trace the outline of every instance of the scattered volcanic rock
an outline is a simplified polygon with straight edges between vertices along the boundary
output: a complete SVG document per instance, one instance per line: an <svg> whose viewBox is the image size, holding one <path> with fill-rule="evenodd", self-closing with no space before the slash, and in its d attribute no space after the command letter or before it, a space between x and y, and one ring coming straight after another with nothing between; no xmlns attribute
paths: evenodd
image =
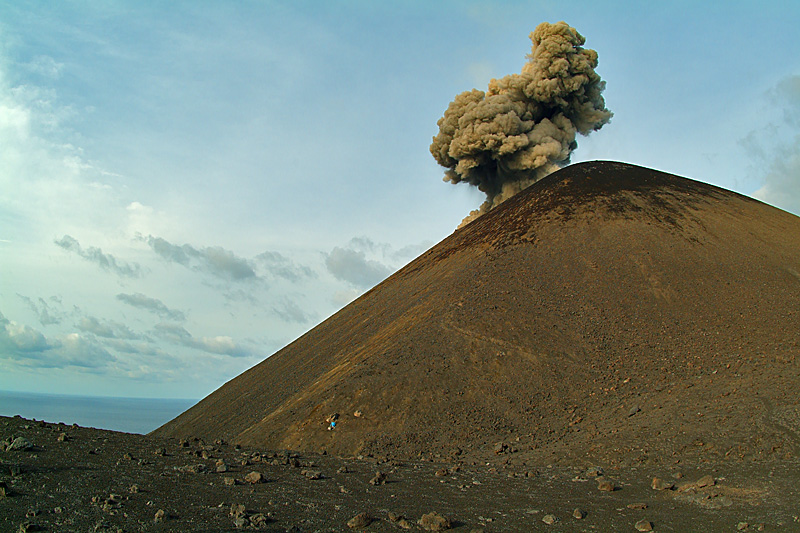
<svg viewBox="0 0 800 533"><path fill-rule="evenodd" d="M610 162L587 162L555 172L454 233L333 316L269 358L234 379L152 434L159 437L223 439L243 445L332 453L341 456L447 456L455 445L464 452L459 458L497 458L495 443L513 443L519 452L498 457L544 463L622 464L667 463L677 455L685 460L779 460L797 456L800 425L800 358L800 218L719 187L636 166ZM334 432L326 419L331 412L340 414Z"/></svg>
<svg viewBox="0 0 800 533"><path fill-rule="evenodd" d="M422 515L418 522L421 528L427 531L443 531L448 530L453 526L450 520L436 512L432 512Z"/></svg>
<svg viewBox="0 0 800 533"><path fill-rule="evenodd" d="M618 488L615 483L611 480L604 477L598 477L597 480L597 486L598 490L605 492L613 492Z"/></svg>
<svg viewBox="0 0 800 533"><path fill-rule="evenodd" d="M547 514L542 518L542 522L548 525L552 525L556 523L558 519L555 515L551 514Z"/></svg>
<svg viewBox="0 0 800 533"><path fill-rule="evenodd" d="M657 477L654 477L651 483L652 490L672 490L676 485L672 482L667 481Z"/></svg>
<svg viewBox="0 0 800 533"><path fill-rule="evenodd" d="M363 528L369 526L373 520L371 516L367 512L363 512L358 514L353 517L347 522L347 526L354 529L359 528Z"/></svg>
<svg viewBox="0 0 800 533"><path fill-rule="evenodd" d="M384 472L380 471L377 471L375 475L369 482L370 484L375 485L382 485L386 483L388 475Z"/></svg>
<svg viewBox="0 0 800 533"><path fill-rule="evenodd" d="M254 471L247 474L244 478L245 481L251 484L256 484L264 482L264 477L262 473Z"/></svg>
<svg viewBox="0 0 800 533"><path fill-rule="evenodd" d="M5 448L6 451L24 451L33 449L34 445L25 437L15 437Z"/></svg>
<svg viewBox="0 0 800 533"><path fill-rule="evenodd" d="M301 472L302 475L311 480L319 480L324 478L323 474L320 470L304 469Z"/></svg>

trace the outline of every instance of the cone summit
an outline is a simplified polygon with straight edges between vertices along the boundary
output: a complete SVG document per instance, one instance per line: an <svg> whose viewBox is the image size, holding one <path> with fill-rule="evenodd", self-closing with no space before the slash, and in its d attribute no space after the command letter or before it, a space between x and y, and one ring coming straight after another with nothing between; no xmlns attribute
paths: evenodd
<svg viewBox="0 0 800 533"><path fill-rule="evenodd" d="M703 183L615 161L576 164L553 173L456 232L305 335L226 384L186 412L154 432L158 436L218 438L257 447L405 457L483 456L513 452L526 459L551 462L596 458L611 463L670 462L674 455L708 460L791 457L799 453L800 414L800 218L738 194ZM335 429L325 420L338 413Z"/></svg>

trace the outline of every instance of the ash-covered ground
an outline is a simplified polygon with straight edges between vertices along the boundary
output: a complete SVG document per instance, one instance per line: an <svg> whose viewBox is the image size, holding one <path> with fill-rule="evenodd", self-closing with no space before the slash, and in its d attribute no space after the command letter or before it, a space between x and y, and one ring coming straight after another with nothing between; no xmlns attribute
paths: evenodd
<svg viewBox="0 0 800 533"><path fill-rule="evenodd" d="M800 531L800 470L797 460L685 464L678 458L669 465L614 466L601 464L538 465L516 462L513 446L498 446L496 455L480 460L452 457L447 460L397 461L379 457L344 458L270 450L240 448L223 442L166 439L5 417L0 422L0 531L303 531L465 531Z"/></svg>

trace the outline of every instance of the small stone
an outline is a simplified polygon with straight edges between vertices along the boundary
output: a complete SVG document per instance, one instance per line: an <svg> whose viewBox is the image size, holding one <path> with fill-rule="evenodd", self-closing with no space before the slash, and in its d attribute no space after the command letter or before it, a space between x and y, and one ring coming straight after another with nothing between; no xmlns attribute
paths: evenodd
<svg viewBox="0 0 800 533"><path fill-rule="evenodd" d="M367 512L363 512L356 515L347 521L347 527L354 529L359 528L363 528L369 526L373 521L371 516Z"/></svg>
<svg viewBox="0 0 800 533"><path fill-rule="evenodd" d="M552 525L558 520L556 516L552 514L547 514L542 518L542 522L543 522L548 525Z"/></svg>
<svg viewBox="0 0 800 533"><path fill-rule="evenodd" d="M21 523L17 531L20 533L24 533L38 531L42 530L37 524L29 521Z"/></svg>
<svg viewBox="0 0 800 533"><path fill-rule="evenodd" d="M0 498L4 498L5 497L10 496L11 491L5 482L0 482Z"/></svg>
<svg viewBox="0 0 800 533"><path fill-rule="evenodd" d="M749 523L747 522L739 522L737 525L737 529L738 531L742 531L748 529L749 527Z"/></svg>
<svg viewBox="0 0 800 533"><path fill-rule="evenodd" d="M381 485L385 484L388 476L385 472L380 471L375 474L375 475L369 482L370 484L375 485Z"/></svg>
<svg viewBox="0 0 800 533"><path fill-rule="evenodd" d="M589 477L599 477L603 476L604 472L602 468L598 467L594 466L596 467L591 467L587 469L586 474Z"/></svg>
<svg viewBox="0 0 800 533"><path fill-rule="evenodd" d="M218 473L224 473L228 471L229 470L228 466L224 463L218 463L216 466L215 471Z"/></svg>
<svg viewBox="0 0 800 533"><path fill-rule="evenodd" d="M244 479L247 483L256 484L264 482L264 476L259 472L253 471L246 475Z"/></svg>
<svg viewBox="0 0 800 533"><path fill-rule="evenodd" d="M138 485L134 484L129 487L129 492L132 493L138 493L140 489L139 489Z"/></svg>
<svg viewBox="0 0 800 533"><path fill-rule="evenodd" d="M353 415L354 417L359 418L363 416L363 412L360 410L356 410Z"/></svg>
<svg viewBox="0 0 800 533"><path fill-rule="evenodd" d="M387 517L390 522L394 522L394 523L398 522L403 518L400 514L390 511L387 513Z"/></svg>
<svg viewBox="0 0 800 533"><path fill-rule="evenodd" d="M205 464L200 463L198 464L188 465L180 467L176 469L182 472L195 474L207 472L208 468Z"/></svg>
<svg viewBox="0 0 800 533"><path fill-rule="evenodd" d="M167 454L166 449L162 447L163 448L157 448L154 452L155 455L160 456L166 456Z"/></svg>
<svg viewBox="0 0 800 533"><path fill-rule="evenodd" d="M630 509L637 510L643 510L648 508L646 507L648 507L646 503L640 503L636 502L638 503L632 503L627 505L626 507Z"/></svg>
<svg viewBox="0 0 800 533"><path fill-rule="evenodd" d="M597 486L598 490L608 492L612 492L617 489L616 484L612 481L606 478L601 477L597 479Z"/></svg>
<svg viewBox="0 0 800 533"><path fill-rule="evenodd" d="M706 487L715 485L715 480L711 475L707 475L702 477L698 480L694 482L688 482L683 484L678 487L678 492L695 491L698 489Z"/></svg>
<svg viewBox="0 0 800 533"><path fill-rule="evenodd" d="M26 451L31 449L35 446L25 437L17 437L6 447L6 451Z"/></svg>
<svg viewBox="0 0 800 533"><path fill-rule="evenodd" d="M249 517L250 526L254 528L258 529L265 525L269 522L269 517L263 513L256 513Z"/></svg>
<svg viewBox="0 0 800 533"><path fill-rule="evenodd" d="M246 506L242 504L232 504L229 514L230 516L235 518L239 517L243 517L247 516Z"/></svg>
<svg viewBox="0 0 800 533"><path fill-rule="evenodd" d="M302 475L311 480L316 480L323 479L324 476L323 476L322 472L318 470L313 470L305 469L301 471Z"/></svg>
<svg viewBox="0 0 800 533"><path fill-rule="evenodd" d="M495 444L493 449L496 454L501 454L505 452L507 448L506 444L502 442L499 442Z"/></svg>
<svg viewBox="0 0 800 533"><path fill-rule="evenodd" d="M348 470L347 466L341 466L336 472L340 474L349 473L349 468Z"/></svg>
<svg viewBox="0 0 800 533"><path fill-rule="evenodd" d="M442 531L450 529L452 526L450 520L443 516L435 512L431 512L422 516L418 522L418 523L425 531Z"/></svg>
<svg viewBox="0 0 800 533"><path fill-rule="evenodd" d="M223 480L224 485L229 486L233 486L237 484L236 479L232 477L224 477Z"/></svg>
<svg viewBox="0 0 800 533"><path fill-rule="evenodd" d="M443 477L448 475L448 470L444 468L441 468L435 472L435 476L439 477Z"/></svg>
<svg viewBox="0 0 800 533"><path fill-rule="evenodd" d="M67 434L62 432L58 435L57 440L59 442L66 442L70 440L70 438Z"/></svg>
<svg viewBox="0 0 800 533"><path fill-rule="evenodd" d="M168 514L162 509L160 509L155 513L154 518L154 522L159 523L164 521L168 518Z"/></svg>
<svg viewBox="0 0 800 533"><path fill-rule="evenodd" d="M414 527L412 523L406 519L402 518L397 522L397 526L403 529L411 529Z"/></svg>
<svg viewBox="0 0 800 533"><path fill-rule="evenodd" d="M588 513L584 510L580 508L575 508L573 511L572 516L576 519L580 520L586 517Z"/></svg>
<svg viewBox="0 0 800 533"><path fill-rule="evenodd" d="M710 475L708 475L701 477L695 484L696 488L701 488L709 486L714 486L715 482L714 478Z"/></svg>
<svg viewBox="0 0 800 533"><path fill-rule="evenodd" d="M635 527L636 531L645 532L653 531L654 526L652 522L644 520L639 520L641 521L636 522Z"/></svg>
<svg viewBox="0 0 800 533"><path fill-rule="evenodd" d="M631 408L628 413L628 417L634 416L636 414L641 411L641 408L637 405Z"/></svg>
<svg viewBox="0 0 800 533"><path fill-rule="evenodd" d="M654 490L660 490L658 491L667 490L672 490L675 485L674 483L657 477L653 477L651 484L651 488Z"/></svg>

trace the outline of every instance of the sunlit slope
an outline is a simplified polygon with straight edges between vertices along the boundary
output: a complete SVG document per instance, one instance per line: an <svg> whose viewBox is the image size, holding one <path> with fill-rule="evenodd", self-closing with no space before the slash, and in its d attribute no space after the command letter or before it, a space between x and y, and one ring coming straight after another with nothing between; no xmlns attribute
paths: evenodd
<svg viewBox="0 0 800 533"><path fill-rule="evenodd" d="M519 458L553 461L595 457L613 462L672 461L673 456L701 458L777 458L798 453L800 369L800 218L741 195L706 184L644 168L613 162L575 164L552 174L450 236L366 294L282 350L231 381L155 433L162 436L218 438L260 447L399 456L493 455L500 441ZM339 413L336 429L329 432L326 417Z"/></svg>

